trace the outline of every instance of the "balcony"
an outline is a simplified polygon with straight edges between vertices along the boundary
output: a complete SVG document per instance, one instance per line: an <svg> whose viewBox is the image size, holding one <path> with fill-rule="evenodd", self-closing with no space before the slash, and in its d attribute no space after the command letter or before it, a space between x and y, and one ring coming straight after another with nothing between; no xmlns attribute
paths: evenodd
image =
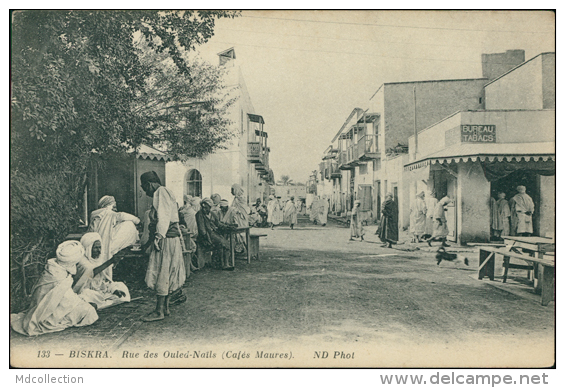
<svg viewBox="0 0 565 388"><path fill-rule="evenodd" d="M247 154L248 158L248 162L253 163L257 163L259 164L263 162L262 153L262 146L261 142L248 142Z"/></svg>
<svg viewBox="0 0 565 388"><path fill-rule="evenodd" d="M347 164L351 166L352 168L360 164L359 157L359 153L358 144L353 144L348 147L347 152Z"/></svg>
<svg viewBox="0 0 565 388"><path fill-rule="evenodd" d="M366 135L361 138L357 144L357 155L359 160L364 161L376 159L380 158L380 153L378 149L378 135Z"/></svg>
<svg viewBox="0 0 565 388"><path fill-rule="evenodd" d="M342 170L350 170L354 169L354 166L350 165L348 162L348 152L346 151L341 151L339 155L338 166L339 169Z"/></svg>
<svg viewBox="0 0 565 388"><path fill-rule="evenodd" d="M330 162L327 170L328 172L329 178L327 179L332 179L341 178L341 172L338 167L338 162L334 160Z"/></svg>

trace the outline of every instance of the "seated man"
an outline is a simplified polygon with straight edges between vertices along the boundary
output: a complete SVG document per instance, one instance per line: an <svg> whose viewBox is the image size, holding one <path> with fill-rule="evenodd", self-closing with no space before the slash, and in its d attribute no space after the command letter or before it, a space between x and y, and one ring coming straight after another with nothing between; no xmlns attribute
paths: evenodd
<svg viewBox="0 0 565 388"><path fill-rule="evenodd" d="M136 216L123 212L117 212L117 206L114 197L110 196L103 196L99 202L99 208L91 213L91 219L88 231L98 233L101 237L102 246L101 257L105 260L109 260L118 252L123 249L136 243L139 238L139 236L135 225L139 224L140 220ZM112 267L108 267L102 272L102 276L112 282Z"/></svg>
<svg viewBox="0 0 565 388"><path fill-rule="evenodd" d="M218 251L221 258L222 269L227 270L234 270L229 264L228 258L230 246L228 241L222 236L223 230L229 226L223 223L217 224L213 219L210 213L213 203L210 198L206 198L201 201L201 209L196 213L196 218L198 229L198 235L197 240L199 260L204 261L203 254L213 251Z"/></svg>
<svg viewBox="0 0 565 388"><path fill-rule="evenodd" d="M73 280L72 275L76 273L76 264L84 255L84 247L77 241L65 241L57 247L56 257L47 261L44 272L33 288L30 309L18 314L11 314L10 318L12 328L19 333L29 336L34 336L47 333L60 331L73 326L85 326L94 323L98 318L96 307L84 301L72 289Z"/></svg>
<svg viewBox="0 0 565 388"><path fill-rule="evenodd" d="M80 241L85 250L85 255L81 258L77 264L77 272L74 278L73 290L85 301L96 304L99 310L119 303L130 301L130 296L128 288L124 283L111 281L101 276L101 272L112 264L116 264L121 260L122 256L116 254L111 260L105 260L101 255L101 236L97 233L91 232L84 235Z"/></svg>

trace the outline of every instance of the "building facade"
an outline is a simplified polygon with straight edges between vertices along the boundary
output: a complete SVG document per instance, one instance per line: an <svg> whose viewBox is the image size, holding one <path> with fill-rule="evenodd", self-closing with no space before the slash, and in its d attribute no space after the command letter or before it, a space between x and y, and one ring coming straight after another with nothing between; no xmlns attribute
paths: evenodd
<svg viewBox="0 0 565 388"><path fill-rule="evenodd" d="M490 241L493 236L490 224L490 214L493 199L502 191L509 200L517 193L516 186L521 185L525 186L535 205L533 220L534 235L547 236L554 234L555 221L555 53L543 53L519 65L484 85L485 109L460 111L451 115L410 137L409 142L409 160L404 169L410 184L410 198L423 189L434 190L438 199L445 195L454 200L447 213L451 240L461 243Z"/></svg>
<svg viewBox="0 0 565 388"><path fill-rule="evenodd" d="M332 181L332 203L331 208L335 213L346 214L350 210L354 200L360 199L364 217L369 221L376 221L380 216L382 202L386 193L391 193L399 206L399 225L403 228L408 228L410 220L410 205L413 192L405 179L404 166L410 162L408 152L408 139L416 133L454 113L463 110L480 110L485 108L485 84L523 62L524 58L524 50L510 50L504 53L483 55L483 77L467 79L417 81L407 82L392 82L382 84L369 100L367 109L355 108L335 136L325 154L319 171L324 171L323 177Z"/></svg>
<svg viewBox="0 0 565 388"><path fill-rule="evenodd" d="M236 136L225 150L218 151L203 158L191 158L184 162L170 162L166 164L167 180L167 187L173 191L180 206L185 194L202 198L218 193L224 199L232 200L231 186L236 183L241 185L244 189L249 203L255 202L257 198L266 199L270 193L274 182L273 172L269 167L269 156L268 135L265 129L265 121L261 115L256 114L240 68L236 63L235 49L231 48L218 54L221 66L226 66L228 70L226 84L235 88L237 95L237 101L230 108L230 117Z"/></svg>

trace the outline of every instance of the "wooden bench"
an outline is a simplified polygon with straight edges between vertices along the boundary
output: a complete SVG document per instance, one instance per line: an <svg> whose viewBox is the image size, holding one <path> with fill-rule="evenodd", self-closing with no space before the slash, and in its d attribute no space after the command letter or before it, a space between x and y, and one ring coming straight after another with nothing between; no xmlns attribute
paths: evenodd
<svg viewBox="0 0 565 388"><path fill-rule="evenodd" d="M481 280L485 275L494 281L495 255L498 254L504 256L503 266L504 266L503 282L506 282L509 267L529 270L533 269L534 263L540 266L539 272L541 284L541 304L545 306L554 299L555 262L552 260L537 258L525 255L521 253L513 252L508 250L484 247L481 247L479 253L479 260L478 279ZM510 258L518 259L526 262L532 265L524 266L510 264Z"/></svg>
<svg viewBox="0 0 565 388"><path fill-rule="evenodd" d="M259 243L260 237L265 237L268 235L266 234L250 234L249 249L249 256L253 258L254 259L259 259L259 248L260 244Z"/></svg>

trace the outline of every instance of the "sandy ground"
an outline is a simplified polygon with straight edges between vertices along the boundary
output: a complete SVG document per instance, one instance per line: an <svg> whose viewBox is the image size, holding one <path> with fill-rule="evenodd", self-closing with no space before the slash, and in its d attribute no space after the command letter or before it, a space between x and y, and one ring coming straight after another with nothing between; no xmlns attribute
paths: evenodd
<svg viewBox="0 0 565 388"><path fill-rule="evenodd" d="M551 366L554 361L554 302L543 308L537 298L524 298L473 278L478 264L478 255L469 249L458 249L471 260L469 267L446 262L436 265L433 251L424 244L402 244L393 249L382 248L371 227L367 228L366 242L348 241L350 230L332 221L325 227L313 225L301 218L298 228L291 230L285 226L272 230L262 229L268 236L261 239L261 256L249 265L243 258L236 261L236 270L232 272L205 269L192 274L184 288L188 301L172 308L172 315L160 322L141 323L138 318L152 310L154 298L138 278L126 280L133 296L144 298L100 312L100 320L88 328L76 328L35 338L26 338L12 332L11 341L12 361L30 366L72 366L225 367L273 366L286 367L344 367L359 366L382 367L530 367ZM71 349L108 351L109 359L69 357ZM37 358L37 351L48 348L55 355L47 359ZM136 271L126 271L125 277L132 276Z"/></svg>

